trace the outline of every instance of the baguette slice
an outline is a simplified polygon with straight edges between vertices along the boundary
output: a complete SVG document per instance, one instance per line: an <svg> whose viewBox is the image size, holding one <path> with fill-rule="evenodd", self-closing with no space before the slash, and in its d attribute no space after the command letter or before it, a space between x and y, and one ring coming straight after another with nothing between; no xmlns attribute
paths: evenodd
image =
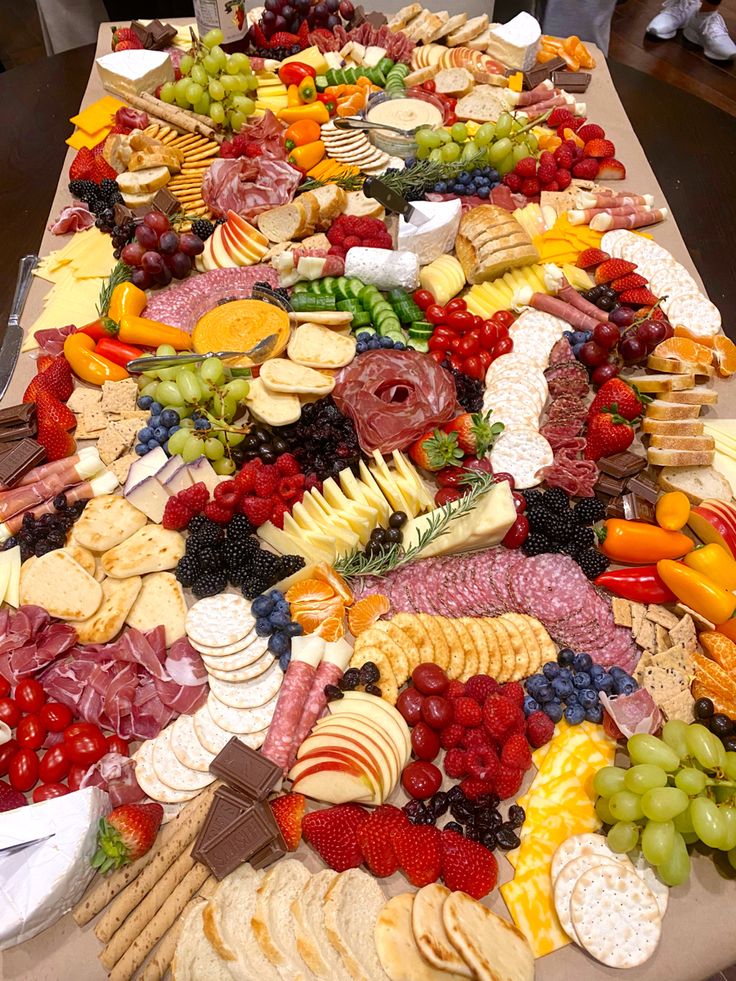
<svg viewBox="0 0 736 981"><path fill-rule="evenodd" d="M684 391L679 391L673 390L669 392L664 392L659 395L660 400L677 402L689 404L716 404L718 400L718 396L717 392L714 388L703 385L699 385Z"/></svg>
<svg viewBox="0 0 736 981"><path fill-rule="evenodd" d="M701 436L704 432L704 424L699 421L690 422L682 420L660 419L652 419L644 417L641 423L642 433L651 435L680 436Z"/></svg>
<svg viewBox="0 0 736 981"><path fill-rule="evenodd" d="M348 201L347 194L343 189L334 184L326 184L311 192L311 197L317 200L318 210L317 228L328 229L333 220L345 210ZM306 193L301 197L307 197Z"/></svg>
<svg viewBox="0 0 736 981"><path fill-rule="evenodd" d="M440 33L436 35L435 40L439 40L459 30L465 25L468 19L467 13L463 12L458 14L451 16L444 25Z"/></svg>
<svg viewBox="0 0 736 981"><path fill-rule="evenodd" d="M700 404L693 405L667 401L654 400L646 407L646 417L652 419L667 420L690 419L694 419L698 417L700 413Z"/></svg>
<svg viewBox="0 0 736 981"><path fill-rule="evenodd" d="M317 977L326 981L350 981L350 976L346 970L339 954L331 944L327 934L324 919L324 901L325 893L337 877L337 873L328 868L314 875L292 904L297 949L302 958Z"/></svg>
<svg viewBox="0 0 736 981"><path fill-rule="evenodd" d="M446 44L451 47L465 44L485 31L488 27L489 23L489 19L486 13L469 20L457 31L449 35L446 39Z"/></svg>
<svg viewBox="0 0 736 981"><path fill-rule="evenodd" d="M449 13L446 11L439 11L430 17L425 30L421 39L425 44L433 43L446 33L445 26L449 21Z"/></svg>
<svg viewBox="0 0 736 981"><path fill-rule="evenodd" d="M408 88L418 85L435 77L439 69L439 65L430 65L425 67L417 69L405 77L404 84ZM349 192L352 193L361 193L359 192Z"/></svg>
<svg viewBox="0 0 736 981"><path fill-rule="evenodd" d="M732 498L732 490L729 481L718 471L712 467L705 466L701 467L692 467L674 468L666 467L659 472L658 481L661 487L667 491L679 490L686 494L691 503L697 505L706 499L713 498L728 501Z"/></svg>
<svg viewBox="0 0 736 981"><path fill-rule="evenodd" d="M160 149L153 150L149 149L136 151L132 154L128 163L128 170L135 172L148 168L162 166L166 167L173 173L179 173L181 169L180 158L174 151L162 145Z"/></svg>
<svg viewBox="0 0 736 981"><path fill-rule="evenodd" d="M435 80L436 91L442 94L446 94L454 96L462 96L468 93L474 87L474 81L472 76L465 68L457 68L455 69L445 69L441 71L436 75Z"/></svg>
<svg viewBox="0 0 736 981"><path fill-rule="evenodd" d="M712 436L702 435L660 435L655 434L650 436L649 446L653 448L663 449L684 450L690 450L694 451L703 450L715 450L715 441Z"/></svg>
<svg viewBox="0 0 736 981"><path fill-rule="evenodd" d="M307 192L300 195L296 203L300 203L305 212L305 224L300 230L299 234L302 238L306 236L311 235L315 232L320 221L320 205L319 201L313 192Z"/></svg>
<svg viewBox="0 0 736 981"><path fill-rule="evenodd" d="M714 451L697 451L669 449L648 448L647 457L649 463L658 466L671 467L712 466L714 458Z"/></svg>
<svg viewBox="0 0 736 981"><path fill-rule="evenodd" d="M376 200L372 198L368 198L361 190L353 191L347 193L347 202L344 213L349 216L364 217L375 217L382 218L385 213L382 205Z"/></svg>
<svg viewBox="0 0 736 981"><path fill-rule="evenodd" d="M387 25L392 32L400 31L414 18L421 13L422 7L420 3L412 3L400 9L394 16L390 18Z"/></svg>
<svg viewBox="0 0 736 981"><path fill-rule="evenodd" d="M658 374L644 375L633 378L632 381L641 392L648 393L668 393L690 389L694 386L695 382L694 374Z"/></svg>
<svg viewBox="0 0 736 981"><path fill-rule="evenodd" d="M492 40L492 32L490 27L465 43L469 49L479 51L485 52Z"/></svg>
<svg viewBox="0 0 736 981"><path fill-rule="evenodd" d="M379 884L373 877L359 869L353 868L339 874L326 891L324 901L324 918L327 935L334 948L340 955L346 969L354 981L387 981L388 977L383 970L377 954L374 936L377 919L385 903L386 898Z"/></svg>
<svg viewBox="0 0 736 981"><path fill-rule="evenodd" d="M508 109L508 105L503 95L503 89L489 85L476 85L475 89L468 95L458 100L454 111L459 120L474 120L480 122L495 122L500 114Z"/></svg>
<svg viewBox="0 0 736 981"><path fill-rule="evenodd" d="M298 199L290 204L277 207L261 214L257 220L259 229L272 242L278 243L292 240L302 237L307 226L307 212L302 202Z"/></svg>
<svg viewBox="0 0 736 981"><path fill-rule="evenodd" d="M258 887L254 912L251 921L251 926L261 950L270 962L278 968L283 977L291 977L295 981L313 978L312 973L302 959L297 949L291 907L295 899L303 890L312 876L301 862L292 859L281 861L269 869Z"/></svg>
<svg viewBox="0 0 736 981"><path fill-rule="evenodd" d="M715 374L715 370L712 365L699 362L686 361L675 358L660 357L655 355L650 355L647 360L647 366L657 371L669 372L676 374L706 375L710 377Z"/></svg>
<svg viewBox="0 0 736 981"><path fill-rule="evenodd" d="M197 981L206 977L210 981L230 981L232 976L228 968L228 962L222 959L205 935L203 924L203 914L206 904L205 899L196 899L184 917L181 933L171 967L172 981Z"/></svg>
<svg viewBox="0 0 736 981"><path fill-rule="evenodd" d="M148 194L154 192L168 183L171 175L167 167L163 166L144 168L135 172L126 172L118 175L116 179L121 192L133 195L142 194Z"/></svg>

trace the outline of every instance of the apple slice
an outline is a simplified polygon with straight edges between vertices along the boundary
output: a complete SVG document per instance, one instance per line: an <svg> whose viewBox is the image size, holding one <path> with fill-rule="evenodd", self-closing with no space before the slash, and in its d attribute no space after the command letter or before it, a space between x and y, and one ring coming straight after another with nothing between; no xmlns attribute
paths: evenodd
<svg viewBox="0 0 736 981"><path fill-rule="evenodd" d="M713 506L722 502L707 500L692 509L687 523L701 541L707 544L716 543L722 546L732 557L736 557L736 531L727 517L727 513Z"/></svg>
<svg viewBox="0 0 736 981"><path fill-rule="evenodd" d="M212 243L211 248L211 253L214 261L218 268L236 268L239 264L229 251L223 234L224 225L216 226L215 230L209 240Z"/></svg>
<svg viewBox="0 0 736 981"><path fill-rule="evenodd" d="M224 240L227 248L234 260L240 265L246 266L258 263L267 250L257 248L254 244L233 226L226 222L222 227Z"/></svg>
<svg viewBox="0 0 736 981"><path fill-rule="evenodd" d="M312 730L311 736L322 735L335 732L342 733L348 732L353 737L373 741L386 748L391 766L391 781L394 786L398 783L404 764L404 744L398 745L388 729L371 720L364 716L353 714L344 713L336 716L329 715L318 721Z"/></svg>
<svg viewBox="0 0 736 981"><path fill-rule="evenodd" d="M323 802L335 804L351 802L370 803L374 801L377 789L366 772L360 769L353 761L341 760L324 756L299 761L292 767L289 776L293 783L292 790Z"/></svg>
<svg viewBox="0 0 736 981"><path fill-rule="evenodd" d="M262 247L264 255L270 245L267 238L262 232L233 210L229 210L227 217L228 219L227 223L237 230L257 247Z"/></svg>
<svg viewBox="0 0 736 981"><path fill-rule="evenodd" d="M395 763L392 751L387 746L385 739L380 742L365 733L343 727L323 727L319 732L311 734L304 742L297 753L297 760L317 750L345 749L353 753L360 754L371 760L379 775L382 797L388 797L394 786L394 769Z"/></svg>
<svg viewBox="0 0 736 981"><path fill-rule="evenodd" d="M404 755L405 765L411 757L411 744L409 728L400 713L395 708L382 698L359 691L346 691L343 698L329 703L328 707L331 713L353 712L357 709L360 713L380 722L385 728L386 724L383 716L376 713L383 713L393 724L399 746L403 743L405 750Z"/></svg>
<svg viewBox="0 0 736 981"><path fill-rule="evenodd" d="M312 736L309 736L300 747L303 751L299 761L314 760L328 758L343 761L352 762L366 773L373 783L375 788L374 796L381 802L384 798L384 773L376 759L365 749L346 742L338 742L337 737L331 736L329 746L321 746L311 745ZM313 737L320 740L322 737Z"/></svg>

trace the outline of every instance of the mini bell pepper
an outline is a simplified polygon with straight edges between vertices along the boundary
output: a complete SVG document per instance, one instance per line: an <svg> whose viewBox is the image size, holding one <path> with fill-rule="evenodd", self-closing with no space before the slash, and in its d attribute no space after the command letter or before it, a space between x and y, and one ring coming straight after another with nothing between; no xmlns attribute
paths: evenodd
<svg viewBox="0 0 736 981"><path fill-rule="evenodd" d="M317 94L317 101L323 103L326 107L330 115L331 116L335 114L337 107L337 103L334 97L323 92Z"/></svg>
<svg viewBox="0 0 736 981"><path fill-rule="evenodd" d="M146 293L131 282L124 282L117 285L112 292L106 316L112 321L117 324L123 316L128 315L139 316L143 311L148 301Z"/></svg>
<svg viewBox="0 0 736 981"><path fill-rule="evenodd" d="M728 591L736 590L736 561L720 544L712 543L707 545L696 547L683 560L687 566L704 574Z"/></svg>
<svg viewBox="0 0 736 981"><path fill-rule="evenodd" d="M286 149L290 151L297 147L301 147L319 140L321 135L321 129L319 125L316 121L306 119L295 123L288 127L284 134L284 145Z"/></svg>
<svg viewBox="0 0 736 981"><path fill-rule="evenodd" d="M692 540L680 532L667 530L648 523L622 519L608 519L596 532L599 539L601 551L611 560L625 564L648 564L664 559L680 558L692 550L695 545Z"/></svg>
<svg viewBox="0 0 736 981"><path fill-rule="evenodd" d="M680 601L702 616L716 624L728 620L736 610L736 596L699 571L679 562L666 559L657 563L658 574Z"/></svg>
<svg viewBox="0 0 736 981"><path fill-rule="evenodd" d="M163 344L171 345L177 350L189 350L192 342L190 335L172 326L137 316L123 316L120 322L117 339L125 343L155 348Z"/></svg>
<svg viewBox="0 0 736 981"><path fill-rule="evenodd" d="M324 143L319 140L303 146L296 147L289 155L288 162L305 171L306 172L322 160L326 152Z"/></svg>
<svg viewBox="0 0 736 981"><path fill-rule="evenodd" d="M309 119L321 124L329 121L329 113L326 106L318 100L309 104L289 107L279 110L277 114L277 118L288 125L295 122L305 119Z"/></svg>
<svg viewBox="0 0 736 981"><path fill-rule="evenodd" d="M666 586L657 572L657 565L647 565L606 571L595 579L596 586L603 587L616 596L635 602L646 604L653 604L674 603L677 599L673 592Z"/></svg>
<svg viewBox="0 0 736 981"><path fill-rule="evenodd" d="M107 326L108 321L101 318L82 327L79 331L84 333L91 337L96 341L98 341L104 338L110 337L110 332Z"/></svg>
<svg viewBox="0 0 736 981"><path fill-rule="evenodd" d="M302 101L299 94L299 90L297 85L290 85L287 90L287 107L297 107L302 105Z"/></svg>
<svg viewBox="0 0 736 981"><path fill-rule="evenodd" d="M736 617L733 617L716 626L716 631L727 637L735 643L736 643Z"/></svg>
<svg viewBox="0 0 736 981"><path fill-rule="evenodd" d="M298 87L299 95L303 103L307 104L314 103L317 98L317 92L315 80L311 77L306 77L301 80Z"/></svg>
<svg viewBox="0 0 736 981"><path fill-rule="evenodd" d="M690 514L690 501L682 491L674 491L663 494L656 503L655 514L657 522L662 528L673 531L680 531L686 524Z"/></svg>
<svg viewBox="0 0 736 981"><path fill-rule="evenodd" d="M279 70L279 78L282 83L288 86L293 85L297 86L305 79L310 78L314 79L316 75L316 71L314 67L305 63L294 61L283 65Z"/></svg>
<svg viewBox="0 0 736 981"><path fill-rule="evenodd" d="M127 344L117 339L108 336L98 341L94 352L123 367L127 367L128 362L141 357L144 355L143 349Z"/></svg>
<svg viewBox="0 0 736 981"><path fill-rule="evenodd" d="M130 376L126 369L95 352L95 340L87 334L80 331L70 335L64 341L64 355L75 375L83 381L100 386L106 381L120 381Z"/></svg>

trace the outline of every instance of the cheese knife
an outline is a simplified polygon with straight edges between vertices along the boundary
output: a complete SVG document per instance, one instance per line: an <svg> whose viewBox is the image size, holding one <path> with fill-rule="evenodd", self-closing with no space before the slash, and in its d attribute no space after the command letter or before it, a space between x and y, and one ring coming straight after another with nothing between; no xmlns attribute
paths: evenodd
<svg viewBox="0 0 736 981"><path fill-rule="evenodd" d="M38 255L30 254L20 258L18 277L8 322L0 350L0 399L4 396L14 372L20 352L23 340L23 332L20 322L20 318L28 293L32 278L32 272L38 262Z"/></svg>
<svg viewBox="0 0 736 981"><path fill-rule="evenodd" d="M368 197L374 198L388 211L398 213L410 224L418 227L431 219L405 199L402 195L395 191L377 177L366 177L363 186L363 193Z"/></svg>
<svg viewBox="0 0 736 981"><path fill-rule="evenodd" d="M34 845L36 845L48 840L54 836L54 833L52 833L41 837L5 846L0 846L0 856L9 855L23 850Z"/></svg>

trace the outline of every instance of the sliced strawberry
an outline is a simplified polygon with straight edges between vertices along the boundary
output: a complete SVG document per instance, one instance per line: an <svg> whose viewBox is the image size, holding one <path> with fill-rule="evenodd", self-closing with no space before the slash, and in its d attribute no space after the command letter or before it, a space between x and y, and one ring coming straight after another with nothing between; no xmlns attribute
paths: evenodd
<svg viewBox="0 0 736 981"><path fill-rule="evenodd" d="M47 424L39 421L36 440L46 449L47 462L53 461L71 456L76 450L76 442L70 434L59 426L52 423Z"/></svg>
<svg viewBox="0 0 736 981"><path fill-rule="evenodd" d="M95 158L88 148L82 147L77 153L69 169L69 180L83 180L94 179L93 175L94 171Z"/></svg>
<svg viewBox="0 0 736 981"><path fill-rule="evenodd" d="M100 155L96 155L95 158L94 171L92 179L99 183L104 179L109 179L113 180L117 177L117 173L107 162L101 155L101 150Z"/></svg>
<svg viewBox="0 0 736 981"><path fill-rule="evenodd" d="M577 134L583 141L587 142L592 140L605 138L605 132L601 126L597 124L588 123L577 130Z"/></svg>
<svg viewBox="0 0 736 981"><path fill-rule="evenodd" d="M607 253L597 248L588 248L579 255L576 264L577 267L586 270L599 265L609 259L610 257Z"/></svg>
<svg viewBox="0 0 736 981"><path fill-rule="evenodd" d="M603 263L596 269L595 278L596 284L604 284L623 277L633 272L636 268L636 264L622 259L615 259L610 259Z"/></svg>
<svg viewBox="0 0 736 981"><path fill-rule="evenodd" d="M618 299L621 304L638 307L656 304L658 299L649 289L641 287L636 289L628 290L620 294Z"/></svg>
<svg viewBox="0 0 736 981"><path fill-rule="evenodd" d="M289 48L300 44L300 37L296 34L285 32L277 32L271 36L269 43L270 48L273 49L283 47Z"/></svg>
<svg viewBox="0 0 736 981"><path fill-rule="evenodd" d="M623 277L613 280L610 284L612 288L618 292L623 292L629 290L647 286L649 281L644 277L636 273L631 273Z"/></svg>
<svg viewBox="0 0 736 981"><path fill-rule="evenodd" d="M295 851L298 846L302 836L302 821L305 813L306 799L302 794L292 792L280 796L268 802L287 846L289 851Z"/></svg>
<svg viewBox="0 0 736 981"><path fill-rule="evenodd" d="M54 357L50 355L42 355L37 358L36 364L36 373L39 374L48 368L54 361Z"/></svg>
<svg viewBox="0 0 736 981"><path fill-rule="evenodd" d="M41 389L36 396L36 411L38 423L50 424L58 426L64 430L70 430L76 426L76 418L74 414L65 404L60 402L51 392Z"/></svg>
<svg viewBox="0 0 736 981"><path fill-rule="evenodd" d="M584 148L585 157L592 157L598 159L613 157L615 153L615 146L610 140L602 139L594 139L586 142Z"/></svg>
<svg viewBox="0 0 736 981"><path fill-rule="evenodd" d="M622 180L626 178L626 168L621 162L612 157L603 159L599 163L598 178L602 180Z"/></svg>
<svg viewBox="0 0 736 981"><path fill-rule="evenodd" d="M43 371L34 377L24 393L22 401L27 403L35 401L38 392L43 389L49 392L62 402L66 402L74 390L74 385L70 366L62 354L53 359L52 363Z"/></svg>

